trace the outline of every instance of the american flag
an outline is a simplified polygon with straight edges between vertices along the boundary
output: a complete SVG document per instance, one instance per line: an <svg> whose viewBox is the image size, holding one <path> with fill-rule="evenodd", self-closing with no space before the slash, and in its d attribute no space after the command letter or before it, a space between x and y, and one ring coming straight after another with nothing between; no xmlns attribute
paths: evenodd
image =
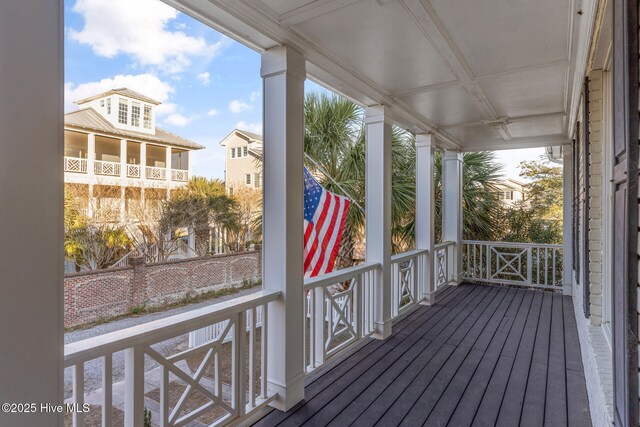
<svg viewBox="0 0 640 427"><path fill-rule="evenodd" d="M312 277L332 271L340 245L344 226L350 202L348 198L334 194L323 188L305 168L304 173L305 188L304 193L304 265L305 277Z"/></svg>

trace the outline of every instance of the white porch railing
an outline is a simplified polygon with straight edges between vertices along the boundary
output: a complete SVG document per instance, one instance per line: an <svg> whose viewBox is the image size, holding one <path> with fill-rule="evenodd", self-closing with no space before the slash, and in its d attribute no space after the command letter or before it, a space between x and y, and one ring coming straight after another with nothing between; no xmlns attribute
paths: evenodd
<svg viewBox="0 0 640 427"><path fill-rule="evenodd" d="M498 242L472 241L463 241L463 275L465 280L532 287L546 289L562 289L562 246L550 244Z"/></svg>
<svg viewBox="0 0 640 427"><path fill-rule="evenodd" d="M167 172L166 168L165 168L146 166L146 175L145 175L147 179L161 180L165 180L167 175L166 176Z"/></svg>
<svg viewBox="0 0 640 427"><path fill-rule="evenodd" d="M153 417L154 423L164 426L182 426L198 419L205 419L207 425L238 424L255 410L265 405L274 397L267 392L267 305L280 297L280 292L262 291L250 295L81 341L65 345L64 367L73 370L73 395L69 402L82 406L85 402L85 384L84 379L85 363L99 358L103 365L102 388L92 393L101 392L102 426L112 426L113 354L121 351L125 353L124 408L125 425L133 425L132 420L142 420L145 399L150 399L148 388L157 395L159 411ZM184 350L176 350L177 346L161 347L160 343L208 326L222 324L214 338L198 346ZM84 426L84 414L76 411L73 415L73 427ZM262 311L264 317L260 330L256 321L258 308Z"/></svg>
<svg viewBox="0 0 640 427"><path fill-rule="evenodd" d="M158 247L157 242L149 247L144 251L139 248L135 248L123 256L122 258L108 268L116 268L127 267L131 256L139 256L144 254L146 263L156 262L158 256Z"/></svg>
<svg viewBox="0 0 640 427"><path fill-rule="evenodd" d="M171 177L172 181L178 181L185 182L189 180L189 175L188 170L171 169Z"/></svg>
<svg viewBox="0 0 640 427"><path fill-rule="evenodd" d="M304 288L307 296L306 306L305 349L305 368L308 373L319 366L345 348L372 334L374 330L374 295L376 275L375 270L381 267L376 263L368 263L305 280Z"/></svg>
<svg viewBox="0 0 640 427"><path fill-rule="evenodd" d="M120 176L121 167L121 163L114 162L95 160L94 163L94 173L98 175L116 176Z"/></svg>
<svg viewBox="0 0 640 427"><path fill-rule="evenodd" d="M420 293L422 287L426 285L425 280L426 277L428 250L413 250L411 251L393 256L391 260L392 262L392 317L394 318L403 313L414 305L418 303L421 297Z"/></svg>
<svg viewBox="0 0 640 427"><path fill-rule="evenodd" d="M141 166L139 165L131 164L127 164L127 177L132 178L140 178L141 176Z"/></svg>
<svg viewBox="0 0 640 427"><path fill-rule="evenodd" d="M435 289L437 290L441 287L447 285L451 280L453 275L452 266L453 265L450 261L453 256L453 251L455 247L455 242L451 241L444 242L434 245L434 281Z"/></svg>
<svg viewBox="0 0 640 427"><path fill-rule="evenodd" d="M87 173L87 159L71 157L64 157L64 172L68 172Z"/></svg>

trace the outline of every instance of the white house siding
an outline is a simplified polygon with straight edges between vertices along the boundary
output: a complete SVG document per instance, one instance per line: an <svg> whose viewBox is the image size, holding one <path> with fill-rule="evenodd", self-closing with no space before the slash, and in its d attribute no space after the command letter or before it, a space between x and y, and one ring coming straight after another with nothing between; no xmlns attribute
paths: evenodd
<svg viewBox="0 0 640 427"><path fill-rule="evenodd" d="M602 320L602 181L602 157L603 135L603 79L602 70L593 70L589 77L589 130L590 134L589 155L589 209L588 214L589 222L588 241L589 261L588 266L589 272L591 325L600 325Z"/></svg>

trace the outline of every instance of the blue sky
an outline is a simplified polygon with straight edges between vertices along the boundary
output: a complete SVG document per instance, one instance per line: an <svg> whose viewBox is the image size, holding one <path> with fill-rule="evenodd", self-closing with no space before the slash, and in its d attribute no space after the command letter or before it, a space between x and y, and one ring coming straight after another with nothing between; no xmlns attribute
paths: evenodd
<svg viewBox="0 0 640 427"><path fill-rule="evenodd" d="M259 54L157 0L65 0L65 112L74 111L74 101L117 87L128 87L163 102L158 109L157 125L165 129L206 146L205 150L194 152L192 165L194 174L214 178L224 178L224 152L218 143L235 127L260 133L262 125L262 101ZM535 159L542 153L542 149L502 152L498 157L505 165L505 175L516 178L518 161ZM307 81L306 91L324 90L317 85Z"/></svg>

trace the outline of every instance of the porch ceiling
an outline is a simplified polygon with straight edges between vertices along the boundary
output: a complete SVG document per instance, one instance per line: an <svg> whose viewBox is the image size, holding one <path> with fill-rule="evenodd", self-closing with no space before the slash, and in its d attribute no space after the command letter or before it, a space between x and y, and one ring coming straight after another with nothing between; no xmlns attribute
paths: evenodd
<svg viewBox="0 0 640 427"><path fill-rule="evenodd" d="M217 0L164 0L170 4L213 26L259 51L284 43L303 52L308 61L307 69L311 78L336 90L364 105L382 103L390 107L394 118L399 124L416 132L433 132L441 146L466 150L518 148L555 145L567 142L573 125L585 65L596 2L592 0L541 0L537 1L485 0L471 2L463 0Z"/></svg>

